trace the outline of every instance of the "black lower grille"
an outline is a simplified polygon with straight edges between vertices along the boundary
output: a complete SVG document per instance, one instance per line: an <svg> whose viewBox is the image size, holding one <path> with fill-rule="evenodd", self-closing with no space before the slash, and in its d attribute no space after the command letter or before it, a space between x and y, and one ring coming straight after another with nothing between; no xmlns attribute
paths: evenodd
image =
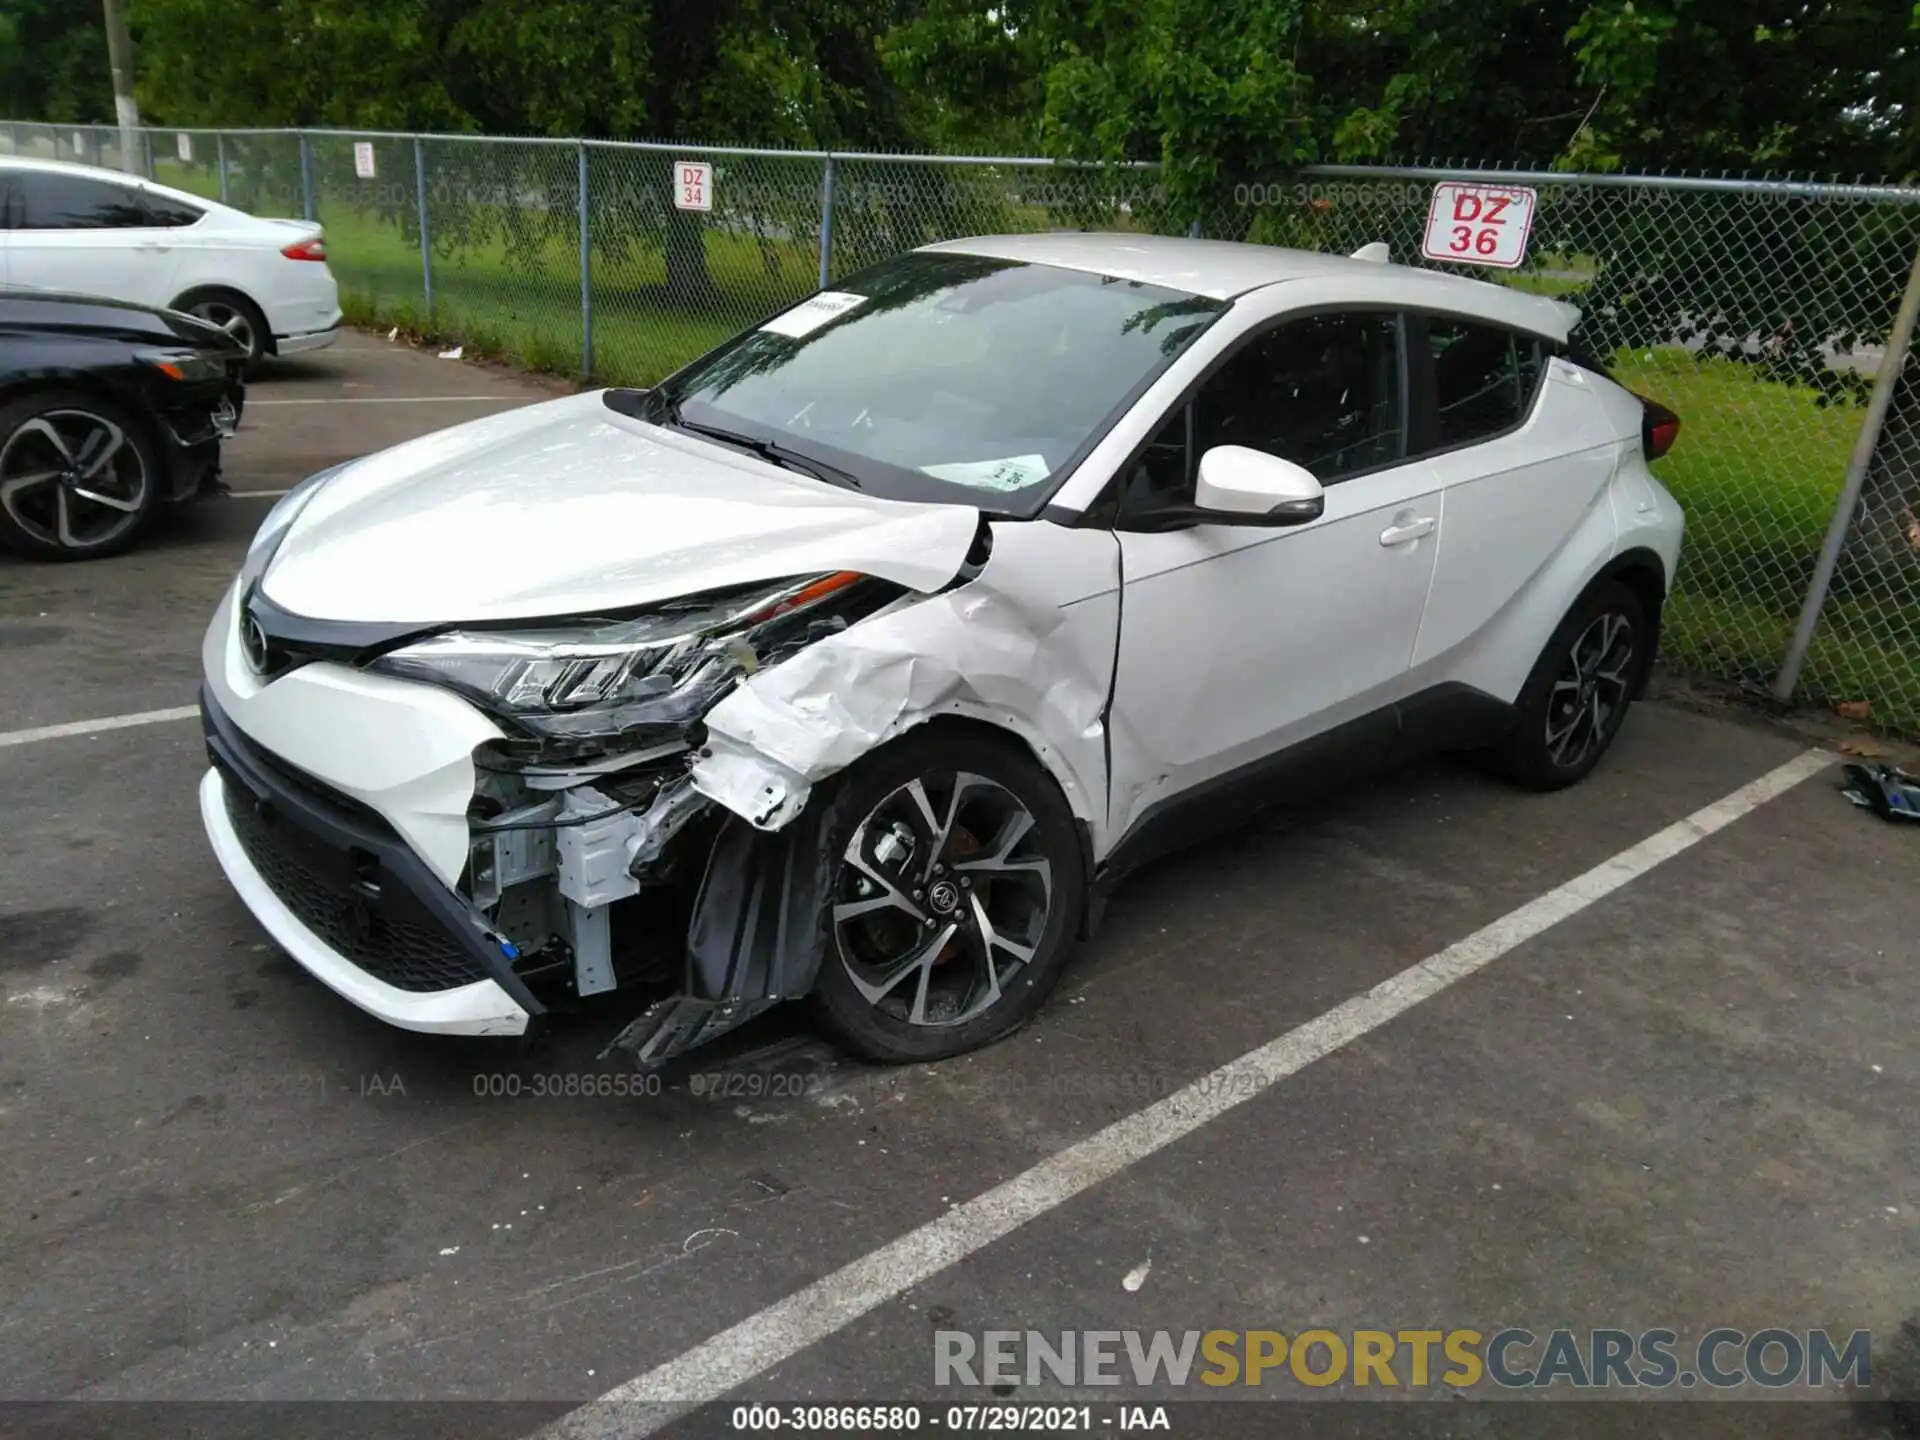
<svg viewBox="0 0 1920 1440"><path fill-rule="evenodd" d="M446 990L487 978L478 960L424 909L400 914L404 902L369 898L355 882L352 854L335 851L291 825L267 818L239 785L227 779L226 809L242 848L267 885L296 918L330 948L378 980L399 989L419 993Z"/></svg>

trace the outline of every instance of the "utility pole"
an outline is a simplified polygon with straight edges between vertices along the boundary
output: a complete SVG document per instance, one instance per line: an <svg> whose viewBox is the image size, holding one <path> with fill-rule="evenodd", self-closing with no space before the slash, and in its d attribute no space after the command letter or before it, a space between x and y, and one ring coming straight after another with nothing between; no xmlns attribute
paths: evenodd
<svg viewBox="0 0 1920 1440"><path fill-rule="evenodd" d="M141 173L144 169L144 149L140 143L138 110L133 94L133 49L121 0L103 0L116 118L120 132L121 168L131 173Z"/></svg>

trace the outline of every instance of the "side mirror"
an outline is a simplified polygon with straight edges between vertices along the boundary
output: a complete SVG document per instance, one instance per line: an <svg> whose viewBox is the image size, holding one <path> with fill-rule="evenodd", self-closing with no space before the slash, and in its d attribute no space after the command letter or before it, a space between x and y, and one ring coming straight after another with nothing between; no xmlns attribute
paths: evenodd
<svg viewBox="0 0 1920 1440"><path fill-rule="evenodd" d="M1209 449L1200 458L1194 504L1202 519L1216 523L1281 526L1297 525L1320 518L1324 510L1324 490L1316 478L1300 465L1252 448L1228 445Z"/></svg>

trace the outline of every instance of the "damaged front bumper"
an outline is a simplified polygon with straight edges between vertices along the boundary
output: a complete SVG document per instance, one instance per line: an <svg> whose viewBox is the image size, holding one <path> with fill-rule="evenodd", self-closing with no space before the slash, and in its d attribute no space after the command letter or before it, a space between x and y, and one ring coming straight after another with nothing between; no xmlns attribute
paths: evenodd
<svg viewBox="0 0 1920 1440"><path fill-rule="evenodd" d="M249 909L293 958L342 997L394 1026L429 1033L514 1036L546 1009L513 968L512 946L493 931L486 918L438 880L414 851L377 814L309 776L296 777L251 743L204 689L200 704L210 768L200 787L202 818L217 859Z"/></svg>

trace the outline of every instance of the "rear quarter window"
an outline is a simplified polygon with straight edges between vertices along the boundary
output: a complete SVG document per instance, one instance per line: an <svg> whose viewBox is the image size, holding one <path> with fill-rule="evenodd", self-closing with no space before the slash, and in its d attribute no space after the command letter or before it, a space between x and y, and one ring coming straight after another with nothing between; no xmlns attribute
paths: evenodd
<svg viewBox="0 0 1920 1440"><path fill-rule="evenodd" d="M1519 426L1532 407L1547 356L1539 339L1485 323L1435 316L1425 322L1433 379L1432 449L1448 449L1492 438Z"/></svg>

